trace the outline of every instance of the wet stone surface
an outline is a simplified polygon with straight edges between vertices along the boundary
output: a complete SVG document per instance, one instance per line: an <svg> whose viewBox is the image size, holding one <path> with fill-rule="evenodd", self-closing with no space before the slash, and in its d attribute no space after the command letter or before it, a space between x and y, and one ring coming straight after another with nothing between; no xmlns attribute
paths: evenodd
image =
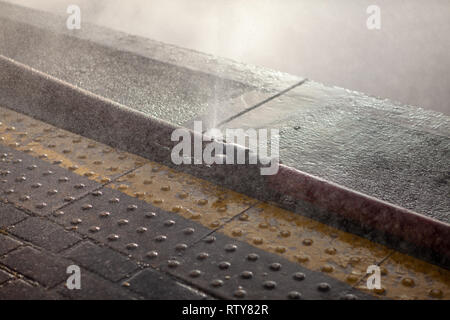
<svg viewBox="0 0 450 320"><path fill-rule="evenodd" d="M123 287L119 284L114 284L107 280L103 279L98 276L83 269L83 281L82 290L70 290L63 284L59 285L54 291L64 299L79 300L140 300L140 296L131 292L126 288Z"/></svg>
<svg viewBox="0 0 450 320"><path fill-rule="evenodd" d="M389 101L370 97L343 89L327 87L313 82L308 82L224 125L223 128L276 128L280 130L280 159L284 164L347 187L445 222L450 222L448 211L450 204L449 192L450 142L450 117L438 113L409 106L400 105Z"/></svg>
<svg viewBox="0 0 450 320"><path fill-rule="evenodd" d="M68 247L81 240L81 238L75 234L66 231L60 226L47 220L36 217L31 217L19 223L8 230L12 234L20 238L30 242L38 246L53 252L58 252Z"/></svg>
<svg viewBox="0 0 450 320"><path fill-rule="evenodd" d="M138 269L138 265L119 253L108 248L98 246L89 242L84 242L70 249L64 254L66 258L68 258L74 261L83 267L97 273L103 277L115 282L131 274Z"/></svg>
<svg viewBox="0 0 450 320"><path fill-rule="evenodd" d="M199 243L189 248L183 256L175 259L169 260L161 268L182 278L186 281L200 287L207 292L212 292L219 297L229 299L343 299L348 294L352 293L360 299L367 299L371 297L361 292L356 293L350 286L320 273L311 271L297 264L239 241L234 241L223 235L216 233L202 239Z"/></svg>
<svg viewBox="0 0 450 320"><path fill-rule="evenodd" d="M74 200L92 190L101 186L101 185L71 172L60 167L56 164L51 164L44 161L2 145L0 145L0 199L14 203L17 207L24 208L38 215L47 215L56 209Z"/></svg>
<svg viewBox="0 0 450 320"><path fill-rule="evenodd" d="M6 228L27 218L29 216L12 206L14 205L9 204L0 203L0 228Z"/></svg>
<svg viewBox="0 0 450 320"><path fill-rule="evenodd" d="M158 273L151 269L145 269L126 281L129 289L142 295L145 299L158 300L174 299L193 300L202 300L207 298L206 295L182 285L177 281L169 278L169 276Z"/></svg>
<svg viewBox="0 0 450 320"><path fill-rule="evenodd" d="M179 125L205 112L209 104L222 103L249 90L251 87L241 83L151 59L132 53L103 46L93 42L57 34L49 30L35 28L16 21L0 18L0 24L3 32L0 36L0 43L9 43L8 47L3 45L0 53L72 84L160 119ZM19 46L23 50L15 50Z"/></svg>
<svg viewBox="0 0 450 320"><path fill-rule="evenodd" d="M23 244L19 241L8 236L1 234L0 235L0 256L1 256L17 248Z"/></svg>
<svg viewBox="0 0 450 320"><path fill-rule="evenodd" d="M34 286L22 280L15 280L8 283L1 287L0 294L0 299L3 300L52 300L61 299L61 296L54 292L50 292L43 288L38 286Z"/></svg>
<svg viewBox="0 0 450 320"><path fill-rule="evenodd" d="M51 288L67 279L66 268L73 263L71 262L45 251L38 250L30 247L25 247L14 251L0 258L0 263L17 272L37 281L41 285L48 288ZM3 287L0 291L3 292Z"/></svg>
<svg viewBox="0 0 450 320"><path fill-rule="evenodd" d="M96 192L93 192L83 199L56 212L49 218L60 224L64 225L66 229L76 231L117 250L151 265L155 266L171 257L180 255L190 245L199 240L211 231L203 226L185 219L175 213L164 211L144 201L126 195L119 191L108 188L104 188Z"/></svg>

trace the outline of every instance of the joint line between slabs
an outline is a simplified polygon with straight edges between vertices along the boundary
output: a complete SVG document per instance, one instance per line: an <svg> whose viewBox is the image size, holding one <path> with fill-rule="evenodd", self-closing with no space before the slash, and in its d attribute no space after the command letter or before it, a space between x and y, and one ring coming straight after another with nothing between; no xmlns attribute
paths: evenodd
<svg viewBox="0 0 450 320"><path fill-rule="evenodd" d="M236 114L224 120L217 124L218 127L231 121L255 109L279 97L297 87L300 86L305 83L309 79L303 79L303 80L279 92L260 102Z"/></svg>
<svg viewBox="0 0 450 320"><path fill-rule="evenodd" d="M227 224L234 220L258 204L262 203L262 201L257 201L257 202L251 205L237 214L230 218L217 228L210 230L212 231L208 233L190 245L189 247L192 247L196 245L196 244L200 242L207 237L215 233L221 229Z"/></svg>

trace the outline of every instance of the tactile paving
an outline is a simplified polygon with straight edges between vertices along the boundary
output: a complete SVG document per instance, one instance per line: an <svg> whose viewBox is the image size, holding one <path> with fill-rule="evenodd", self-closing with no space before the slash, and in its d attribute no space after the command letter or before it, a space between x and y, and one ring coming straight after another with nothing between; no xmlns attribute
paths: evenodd
<svg viewBox="0 0 450 320"><path fill-rule="evenodd" d="M189 246L212 231L196 223L190 221L174 213L165 211L141 200L131 197L116 190L104 188L93 192L79 201L55 212L51 219L63 225L68 229L76 231L128 255L156 267L161 261L165 261L171 257L179 255Z"/></svg>
<svg viewBox="0 0 450 320"><path fill-rule="evenodd" d="M148 161L141 157L109 147L105 145L58 128L46 124L26 116L4 108L0 108L1 119L5 122L0 125L0 138L4 144L16 149L30 154L41 159L51 163L55 163L79 175L83 176L101 183L107 183L129 171L145 164Z"/></svg>
<svg viewBox="0 0 450 320"><path fill-rule="evenodd" d="M276 255L253 247L241 241L237 241L218 233L215 233L204 238L198 243L187 250L183 256L178 259L168 261L161 268L182 278L206 291L210 291L219 296L230 299L353 299L370 298L370 296L355 290L350 286L334 279L322 273L312 271Z"/></svg>
<svg viewBox="0 0 450 320"><path fill-rule="evenodd" d="M128 174L119 178L116 182L111 184L110 187L117 189L127 194L149 202L165 210L174 212L184 217L198 222L211 229L217 229L234 217L246 210L251 206L257 203L256 200L229 190L224 189L206 181L197 179L187 174L179 172L162 165L153 162L147 164Z"/></svg>
<svg viewBox="0 0 450 320"><path fill-rule="evenodd" d="M26 209L38 215L46 215L64 205L76 199L89 191L102 186L95 182L63 169L57 165L53 165L24 153L17 151L0 144L0 198L5 201L13 203L18 207Z"/></svg>
<svg viewBox="0 0 450 320"><path fill-rule="evenodd" d="M365 276L367 268L380 262L390 254L391 250L385 247L362 238L333 228L313 220L267 204L258 204L224 226L221 232L232 238L247 242L256 247L281 256L291 261L299 264L311 270L323 272L350 285L354 285Z"/></svg>
<svg viewBox="0 0 450 320"><path fill-rule="evenodd" d="M450 299L450 278L449 271L401 253L395 252L387 259L380 264L381 270L381 289L375 291L377 296L405 300L446 300ZM356 287L362 291L368 291L364 283Z"/></svg>
<svg viewBox="0 0 450 320"><path fill-rule="evenodd" d="M75 230L128 255L141 262L166 271L186 280L196 286L226 298L271 299L299 298L319 299L355 298L357 294L352 290L351 286L320 273L311 271L297 264L239 241L232 241L227 237L217 233L211 234L210 230L197 223L184 218L172 212L165 211L141 200L131 197L113 189L104 188L93 192L79 201L55 212L51 218L69 229ZM299 281L300 273L306 277ZM253 261L252 256L258 257Z"/></svg>
<svg viewBox="0 0 450 320"><path fill-rule="evenodd" d="M213 293L218 297L259 299L288 298L368 298L368 294L383 298L406 299L449 299L450 271L394 251L386 247L268 204L262 204L253 199L186 174L177 172L162 165L90 140L0 107L0 198L41 215L50 213L49 218L71 230L89 237L155 268L161 268L198 287ZM368 290L365 286L366 268L373 264L380 264L382 271L382 290ZM281 269L276 272L269 267L274 263L281 263ZM306 282L298 279L303 277L298 272L305 275ZM297 274L296 281L291 282L293 274Z"/></svg>

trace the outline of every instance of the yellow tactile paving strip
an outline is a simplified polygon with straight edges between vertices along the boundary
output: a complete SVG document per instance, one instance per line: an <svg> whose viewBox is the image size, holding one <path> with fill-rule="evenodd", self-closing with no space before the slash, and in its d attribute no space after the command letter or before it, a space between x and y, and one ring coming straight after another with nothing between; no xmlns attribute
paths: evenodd
<svg viewBox="0 0 450 320"><path fill-rule="evenodd" d="M390 251L382 246L353 235L335 229L326 225L279 208L266 204L260 204L250 210L224 227L223 232L229 236L251 243L263 250L278 254L292 261L297 262L310 269L324 272L333 277L352 285L356 284L365 274L367 266L376 264L389 255Z"/></svg>
<svg viewBox="0 0 450 320"><path fill-rule="evenodd" d="M0 143L4 144L50 162L55 163L76 173L102 183L108 183L108 187L114 188L131 196L137 197L165 210L170 211L197 222L209 228L300 264L309 269L323 272L332 277L355 286L362 291L369 291L365 286L366 269L369 265L380 264L382 272L382 289L372 293L377 296L396 299L450 299L450 271L394 251L365 239L336 229L310 219L248 197L215 185L187 174L181 173L159 164L60 129L7 109L0 107Z"/></svg>
<svg viewBox="0 0 450 320"><path fill-rule="evenodd" d="M195 178L187 174L181 173L164 166L154 163L147 163L142 167L116 180L117 182L109 185L109 187L119 190L129 195L137 197L163 209L167 211L171 211L179 214L186 218L197 221L207 227L214 229L221 227L225 223L257 202L257 201L246 196L237 193L214 185L206 181Z"/></svg>
<svg viewBox="0 0 450 320"><path fill-rule="evenodd" d="M0 133L2 142L7 145L14 148L47 161L59 163L62 167L101 183L108 183L115 177L120 176L129 171L143 165L147 160L135 155L120 151L89 139L84 138L78 135L62 130L9 110L0 108L1 120L4 124L0 126ZM8 125L7 122L13 123L15 125Z"/></svg>
<svg viewBox="0 0 450 320"><path fill-rule="evenodd" d="M401 299L450 299L450 273L449 271L401 253L396 252L382 263L382 274L381 281L382 287L380 294L390 298ZM362 284L356 287L364 291L368 291Z"/></svg>

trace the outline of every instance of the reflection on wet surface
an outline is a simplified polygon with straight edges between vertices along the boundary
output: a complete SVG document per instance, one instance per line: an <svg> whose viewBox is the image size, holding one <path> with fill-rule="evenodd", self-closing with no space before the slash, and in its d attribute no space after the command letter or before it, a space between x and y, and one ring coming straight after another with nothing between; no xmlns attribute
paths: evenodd
<svg viewBox="0 0 450 320"><path fill-rule="evenodd" d="M302 76L331 85L335 85L402 102L431 109L450 114L449 100L450 64L448 35L450 31L450 7L446 1L439 0L423 1L380 0L376 2L381 10L381 30L368 30L366 26L367 15L366 8L374 3L365 1L339 1L325 0L321 1L297 0L238 1L138 0L123 1L113 0L94 1L78 0L77 4L81 7L84 19L111 28L196 50L213 54ZM65 15L68 4L73 4L71 0L8 0L11 2Z"/></svg>

